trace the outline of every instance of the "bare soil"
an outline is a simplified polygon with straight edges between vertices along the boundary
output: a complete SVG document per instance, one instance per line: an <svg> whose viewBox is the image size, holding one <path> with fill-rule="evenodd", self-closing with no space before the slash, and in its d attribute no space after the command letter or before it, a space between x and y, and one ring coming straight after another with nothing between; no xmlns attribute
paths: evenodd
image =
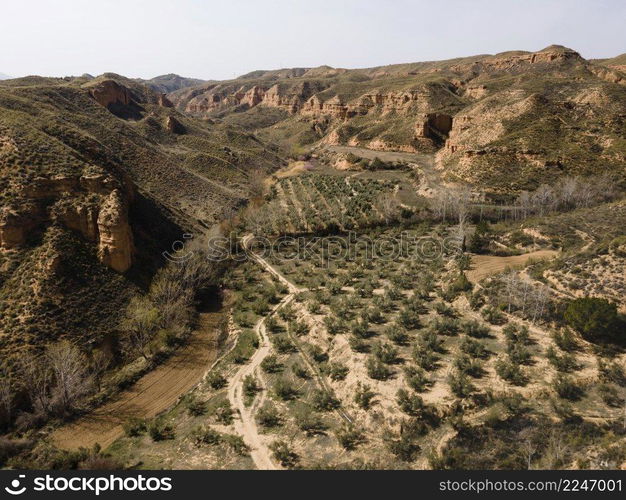
<svg viewBox="0 0 626 500"><path fill-rule="evenodd" d="M198 329L191 335L187 344L178 350L166 361L144 376L130 388L122 392L109 402L73 422L63 426L53 432L50 437L53 444L63 449L77 449L81 447L90 448L98 442L104 450L124 434L122 424L132 417L146 419L153 418L170 407L201 380L217 356L219 331L217 327L221 314L214 312L200 314Z"/></svg>
<svg viewBox="0 0 626 500"><path fill-rule="evenodd" d="M477 282L488 276L502 272L508 267L523 267L531 259L539 260L542 259L549 259L557 255L560 252L553 250L540 250L520 255L502 257L498 256L480 255L476 255L472 256L471 264L471 268L466 274L470 281Z"/></svg>

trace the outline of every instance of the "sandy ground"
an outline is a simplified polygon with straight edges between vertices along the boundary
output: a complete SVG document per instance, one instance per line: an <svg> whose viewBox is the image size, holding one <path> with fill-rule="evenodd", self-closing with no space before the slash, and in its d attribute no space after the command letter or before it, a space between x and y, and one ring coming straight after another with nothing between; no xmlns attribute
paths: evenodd
<svg viewBox="0 0 626 500"><path fill-rule="evenodd" d="M466 274L470 281L477 282L488 276L502 272L508 267L524 266L530 259L540 260L541 259L549 259L557 255L560 252L553 250L541 250L515 256L503 257L484 255L476 255L472 256L471 264L471 268Z"/></svg>
<svg viewBox="0 0 626 500"><path fill-rule="evenodd" d="M97 442L105 449L124 434L122 424L130 418L152 418L176 403L179 397L187 392L201 380L217 356L219 331L217 327L220 313L201 313L199 327L192 335L188 343L162 364L144 376L130 388L122 392L111 401L73 422L59 428L51 434L51 441L61 449L76 449L80 447L91 447Z"/></svg>

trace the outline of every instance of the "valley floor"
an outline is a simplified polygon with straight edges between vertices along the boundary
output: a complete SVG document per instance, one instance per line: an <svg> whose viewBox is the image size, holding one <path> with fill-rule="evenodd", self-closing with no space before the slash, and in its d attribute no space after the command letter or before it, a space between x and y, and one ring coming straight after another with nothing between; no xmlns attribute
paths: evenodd
<svg viewBox="0 0 626 500"><path fill-rule="evenodd" d="M145 375L130 388L122 392L114 399L79 419L60 428L51 435L52 442L61 449L92 448L97 442L104 449L124 434L123 424L133 418L152 418L175 404L179 398L190 390L200 381L217 357L219 331L217 326L222 313L216 312L200 313L199 326L189 339L187 344L178 350L168 359L156 368Z"/></svg>

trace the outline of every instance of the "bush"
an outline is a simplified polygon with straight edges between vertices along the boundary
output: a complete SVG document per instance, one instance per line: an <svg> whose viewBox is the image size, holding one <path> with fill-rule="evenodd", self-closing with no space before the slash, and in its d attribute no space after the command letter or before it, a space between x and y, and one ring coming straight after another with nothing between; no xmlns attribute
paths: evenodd
<svg viewBox="0 0 626 500"><path fill-rule="evenodd" d="M605 381L614 383L622 387L626 387L626 375L622 367L615 362L609 363L605 362L598 358L598 368L599 374L601 379Z"/></svg>
<svg viewBox="0 0 626 500"><path fill-rule="evenodd" d="M223 401L214 409L213 414L218 422L222 423L226 425L230 425L233 420L233 411L228 401Z"/></svg>
<svg viewBox="0 0 626 500"><path fill-rule="evenodd" d="M460 272L458 276L455 279L450 285L448 289L450 293L458 294L464 292L473 290L473 285L466 276L464 272Z"/></svg>
<svg viewBox="0 0 626 500"><path fill-rule="evenodd" d="M424 392L429 386L431 382L423 368L407 366L404 370L404 374L407 385L412 389L417 392Z"/></svg>
<svg viewBox="0 0 626 500"><path fill-rule="evenodd" d="M582 388L577 384L569 377L561 374L558 374L553 380L552 384L554 389L559 396L564 399L575 401L581 399L583 392Z"/></svg>
<svg viewBox="0 0 626 500"><path fill-rule="evenodd" d="M391 344L387 343L377 342L374 346L372 350L373 355L380 361L386 364L395 364L398 360L398 349Z"/></svg>
<svg viewBox="0 0 626 500"><path fill-rule="evenodd" d="M272 428L277 427L281 425L283 420L281 414L274 405L268 402L261 407L257 413L257 421L262 427L267 428Z"/></svg>
<svg viewBox="0 0 626 500"><path fill-rule="evenodd" d="M136 417L131 417L130 419L124 422L123 427L126 436L130 437L134 437L139 436L143 434L147 431L147 424L145 419L141 419Z"/></svg>
<svg viewBox="0 0 626 500"><path fill-rule="evenodd" d="M475 392L475 388L467 376L461 372L457 371L449 374L447 381L451 391L456 397L461 398L466 398L470 396Z"/></svg>
<svg viewBox="0 0 626 500"><path fill-rule="evenodd" d="M479 359L485 359L489 357L490 353L487 349L484 344L478 341L468 337L464 337L460 345L460 351L474 358Z"/></svg>
<svg viewBox="0 0 626 500"><path fill-rule="evenodd" d="M618 408L624 404L624 400L615 387L609 384L602 384L598 387L598 391L604 403L611 407Z"/></svg>
<svg viewBox="0 0 626 500"><path fill-rule="evenodd" d="M287 401L295 399L299 395L298 391L291 383L291 382L284 378L278 378L274 384L274 391L276 395L280 400Z"/></svg>
<svg viewBox="0 0 626 500"><path fill-rule="evenodd" d="M392 373L390 369L376 357L370 356L366 363L366 368L368 376L373 379L382 381L386 380L390 377Z"/></svg>
<svg viewBox="0 0 626 500"><path fill-rule="evenodd" d="M271 340L278 353L283 354L287 354L297 351L294 345L288 337L285 334L275 335L275 336L271 337Z"/></svg>
<svg viewBox="0 0 626 500"><path fill-rule="evenodd" d="M417 457L420 451L420 448L418 444L414 442L413 436L406 434L400 434L398 438L388 433L383 437L386 446L390 452L399 459L405 462L413 462Z"/></svg>
<svg viewBox="0 0 626 500"><path fill-rule="evenodd" d="M482 324L475 320L471 320L462 323L461 328L468 336L476 338L485 338L490 336L490 328L487 326Z"/></svg>
<svg viewBox="0 0 626 500"><path fill-rule="evenodd" d="M565 321L575 330L581 334L585 339L591 342L620 341L624 341L623 333L619 327L620 322L618 316L616 304L610 302L605 299L593 297L586 297L573 300L568 305L565 311L564 316Z"/></svg>
<svg viewBox="0 0 626 500"><path fill-rule="evenodd" d="M411 394L404 389L398 389L396 396L396 402L401 411L411 416L421 416L425 408L425 405L423 400L419 395L415 394Z"/></svg>
<svg viewBox="0 0 626 500"><path fill-rule="evenodd" d="M275 441L269 445L270 450L272 451L272 455L275 460L280 463L281 466L289 468L293 467L298 464L299 458L298 453L293 452L287 443L283 441Z"/></svg>
<svg viewBox="0 0 626 500"><path fill-rule="evenodd" d="M435 370L437 367L439 358L435 352L427 347L422 345L417 345L413 351L413 357L415 361L419 366L425 370L430 371Z"/></svg>
<svg viewBox="0 0 626 500"><path fill-rule="evenodd" d="M354 426L349 424L343 424L341 428L337 430L335 434L339 442L343 448L349 451L355 449L360 443L364 442L365 438L364 434L358 429Z"/></svg>
<svg viewBox="0 0 626 500"><path fill-rule="evenodd" d="M268 355L261 363L260 365L263 371L269 374L282 372L283 366L278 360L277 356L273 355Z"/></svg>
<svg viewBox="0 0 626 500"><path fill-rule="evenodd" d="M328 355L322 348L317 345L310 345L307 350L310 357L317 363L322 363L328 361Z"/></svg>
<svg viewBox="0 0 626 500"><path fill-rule="evenodd" d="M227 383L227 379L219 372L210 372L207 377L207 381L211 388L217 390L225 387Z"/></svg>
<svg viewBox="0 0 626 500"><path fill-rule="evenodd" d="M153 441L160 441L165 440L174 439L175 435L174 427L161 418L157 418L150 423L148 427L148 432Z"/></svg>
<svg viewBox="0 0 626 500"><path fill-rule="evenodd" d="M208 427L200 426L191 431L191 436L192 440L196 446L207 445L218 445L221 441L221 434L218 432Z"/></svg>
<svg viewBox="0 0 626 500"><path fill-rule="evenodd" d="M558 371L563 372L570 372L576 369L578 366L576 359L572 354L568 353L564 353L563 355L559 355L554 347L550 346L546 352L546 356L551 365Z"/></svg>
<svg viewBox="0 0 626 500"><path fill-rule="evenodd" d="M523 386L527 384L528 380L524 373L522 371L519 365L514 363L509 359L503 357L496 360L495 368L497 375L511 384L519 386Z"/></svg>
<svg viewBox="0 0 626 500"><path fill-rule="evenodd" d="M345 365L338 362L334 362L329 365L328 369L329 377L334 381L339 381L345 379L349 372L349 368Z"/></svg>
<svg viewBox="0 0 626 500"><path fill-rule="evenodd" d="M358 381L354 396L354 401L360 408L364 410L368 410L371 406L376 395L367 384L363 384Z"/></svg>
<svg viewBox="0 0 626 500"><path fill-rule="evenodd" d="M320 416L306 408L302 408L296 413L295 418L296 424L300 430L302 430L307 436L324 435L328 427L323 421Z"/></svg>
<svg viewBox="0 0 626 500"><path fill-rule="evenodd" d="M248 375L244 378L243 385L243 392L247 398L253 398L256 394L261 389L256 379L253 375Z"/></svg>
<svg viewBox="0 0 626 500"><path fill-rule="evenodd" d="M313 407L318 411L331 411L336 409L340 407L341 405L340 401L334 396L326 390L315 390L312 395L311 399L311 403Z"/></svg>
<svg viewBox="0 0 626 500"><path fill-rule="evenodd" d="M244 456L248 454L250 448L246 445L242 436L229 434L225 434L222 436L222 440L231 447L232 450L239 455Z"/></svg>
<svg viewBox="0 0 626 500"><path fill-rule="evenodd" d="M499 310L491 306L487 306L481 310L481 314L486 321L491 324L496 325L500 325L506 323L506 318L503 313Z"/></svg>
<svg viewBox="0 0 626 500"><path fill-rule="evenodd" d="M440 318L436 318L430 326L432 330L439 334L449 336L454 336L458 334L459 328L459 324L458 320L447 317Z"/></svg>
<svg viewBox="0 0 626 500"><path fill-rule="evenodd" d="M578 344L571 330L565 329L560 332L554 332L552 336L553 340L558 347L562 350L568 352L576 350L578 348Z"/></svg>
<svg viewBox="0 0 626 500"><path fill-rule="evenodd" d="M207 410L207 403L192 396L187 399L186 406L188 411L191 416L200 416L205 414Z"/></svg>
<svg viewBox="0 0 626 500"><path fill-rule="evenodd" d="M484 371L481 363L477 360L472 358L465 354L459 354L454 360L454 365L456 369L463 373L475 378L479 378L484 375Z"/></svg>

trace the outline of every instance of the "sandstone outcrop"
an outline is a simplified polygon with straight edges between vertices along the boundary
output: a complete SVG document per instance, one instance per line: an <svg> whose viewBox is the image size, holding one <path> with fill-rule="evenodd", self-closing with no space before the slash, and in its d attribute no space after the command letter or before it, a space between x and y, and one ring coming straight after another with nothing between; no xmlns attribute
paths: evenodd
<svg viewBox="0 0 626 500"><path fill-rule="evenodd" d="M174 106L172 102L169 100L165 94L159 94L158 99L158 104L163 107L168 107L170 108Z"/></svg>
<svg viewBox="0 0 626 500"><path fill-rule="evenodd" d="M131 102L131 95L129 89L113 80L104 80L90 90L90 94L98 103L104 107L108 107L113 104L129 105Z"/></svg>
<svg viewBox="0 0 626 500"><path fill-rule="evenodd" d="M97 223L99 234L98 254L101 261L106 265L119 272L125 272L132 266L133 241L132 234L128 219L127 209L125 201L120 191L116 189L107 198L101 208L98 216Z"/></svg>
<svg viewBox="0 0 626 500"><path fill-rule="evenodd" d="M87 240L97 244L99 257L102 262L118 272L125 272L132 265L132 233L128 220L127 210L130 194L123 193L119 182L108 175L96 173L79 176L59 176L51 178L37 177L20 189L20 201L18 205L3 207L0 211L0 248L11 249L25 245L30 235L46 224L57 223L79 233Z"/></svg>
<svg viewBox="0 0 626 500"><path fill-rule="evenodd" d="M176 118L172 116L168 116L166 119L165 127L170 133L179 134L184 134L186 131L186 129L182 123Z"/></svg>

